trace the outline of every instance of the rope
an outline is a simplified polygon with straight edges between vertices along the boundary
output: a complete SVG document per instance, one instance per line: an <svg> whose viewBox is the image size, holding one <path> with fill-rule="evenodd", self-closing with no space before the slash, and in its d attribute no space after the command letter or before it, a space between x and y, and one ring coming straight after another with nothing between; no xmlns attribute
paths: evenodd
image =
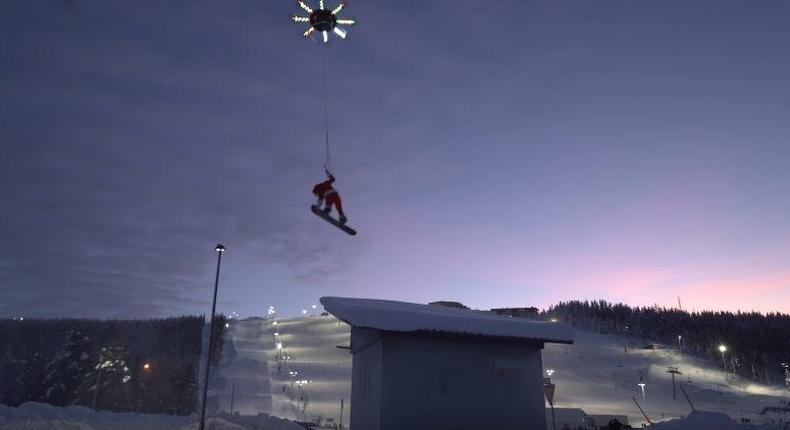
<svg viewBox="0 0 790 430"><path fill-rule="evenodd" d="M322 43L323 47L322 49L323 63L323 88L325 135L325 164L326 168L331 170L331 161L329 140L328 117L328 107L327 84L327 63L326 52L327 48L326 43Z"/></svg>

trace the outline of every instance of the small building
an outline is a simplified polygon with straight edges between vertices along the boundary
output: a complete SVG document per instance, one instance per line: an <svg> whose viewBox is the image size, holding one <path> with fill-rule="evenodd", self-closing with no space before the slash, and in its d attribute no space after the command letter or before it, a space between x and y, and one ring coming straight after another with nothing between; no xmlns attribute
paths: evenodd
<svg viewBox="0 0 790 430"><path fill-rule="evenodd" d="M541 351L546 342L571 344L573 340L573 330L565 324L506 317L462 309L380 300L331 297L325 297L320 300L327 311L351 326L352 379L351 428L357 430L476 430L485 429L508 430L546 430Z"/></svg>
<svg viewBox="0 0 790 430"><path fill-rule="evenodd" d="M522 307L518 308L494 308L489 311L497 315L515 317L522 318L535 319L539 319L539 312L538 308L534 307Z"/></svg>
<svg viewBox="0 0 790 430"><path fill-rule="evenodd" d="M470 308L461 303L456 301L433 301L435 302L430 302L429 305L434 306L443 306L453 308L468 309Z"/></svg>

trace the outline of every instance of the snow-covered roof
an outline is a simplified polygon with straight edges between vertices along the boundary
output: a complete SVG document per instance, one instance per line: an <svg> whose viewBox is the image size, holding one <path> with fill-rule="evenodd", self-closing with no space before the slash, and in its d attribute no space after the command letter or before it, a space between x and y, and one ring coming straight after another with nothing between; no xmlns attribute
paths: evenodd
<svg viewBox="0 0 790 430"><path fill-rule="evenodd" d="M433 332L527 339L553 343L573 343L573 329L564 323L539 321L502 316L470 310L393 301L355 298L331 297L324 297L320 300L326 310L341 320L355 327L397 332Z"/></svg>

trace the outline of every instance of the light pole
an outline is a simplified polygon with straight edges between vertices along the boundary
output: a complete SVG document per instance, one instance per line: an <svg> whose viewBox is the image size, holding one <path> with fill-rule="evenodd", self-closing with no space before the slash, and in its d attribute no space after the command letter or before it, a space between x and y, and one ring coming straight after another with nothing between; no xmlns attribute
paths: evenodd
<svg viewBox="0 0 790 430"><path fill-rule="evenodd" d="M681 356L681 360L683 360L682 340L682 335L678 335L677 338L679 347L679 351Z"/></svg>
<svg viewBox="0 0 790 430"><path fill-rule="evenodd" d="M643 399L643 404L646 405L645 388L646 384L644 383L639 383L636 385L640 386Z"/></svg>
<svg viewBox="0 0 790 430"><path fill-rule="evenodd" d="M725 352L727 351L727 347L724 345L720 345L718 348L721 354L725 373L727 373L727 366L725 356Z"/></svg>
<svg viewBox="0 0 790 430"><path fill-rule="evenodd" d="M210 369L211 356L213 349L214 319L216 308L216 304L221 261L222 253L226 251L226 248L221 244L217 244L215 248L218 257L212 305L212 310L211 315L208 347L205 373L203 399L201 414L201 418L199 430L204 430L205 426L205 418Z"/></svg>
<svg viewBox="0 0 790 430"><path fill-rule="evenodd" d="M630 326L626 325L623 332L624 334L624 352L627 353L628 353L627 337L627 333L629 329L629 327Z"/></svg>

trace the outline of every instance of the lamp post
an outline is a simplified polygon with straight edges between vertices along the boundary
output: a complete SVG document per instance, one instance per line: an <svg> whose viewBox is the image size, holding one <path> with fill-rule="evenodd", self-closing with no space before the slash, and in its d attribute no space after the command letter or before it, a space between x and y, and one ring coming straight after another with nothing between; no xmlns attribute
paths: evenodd
<svg viewBox="0 0 790 430"><path fill-rule="evenodd" d="M682 335L678 335L677 338L679 347L679 351L681 356L681 360L683 360L682 340Z"/></svg>
<svg viewBox="0 0 790 430"><path fill-rule="evenodd" d="M646 384L644 383L639 383L636 385L640 386L643 399L643 404L646 405L645 388Z"/></svg>
<svg viewBox="0 0 790 430"><path fill-rule="evenodd" d="M226 248L221 244L217 244L215 248L218 257L212 305L212 308L209 332L209 341L208 345L204 384L203 400L199 430L204 430L205 426L205 418L210 369L211 356L213 349L213 341L214 325L219 276L220 272L221 259L222 253L226 251Z"/></svg>
<svg viewBox="0 0 790 430"><path fill-rule="evenodd" d="M624 352L627 353L628 353L627 337L627 333L629 329L629 327L627 324L624 328L623 335L624 333Z"/></svg>
<svg viewBox="0 0 790 430"><path fill-rule="evenodd" d="M727 366L725 356L725 352L727 351L727 347L724 345L720 345L718 348L721 354L725 373L727 373Z"/></svg>

